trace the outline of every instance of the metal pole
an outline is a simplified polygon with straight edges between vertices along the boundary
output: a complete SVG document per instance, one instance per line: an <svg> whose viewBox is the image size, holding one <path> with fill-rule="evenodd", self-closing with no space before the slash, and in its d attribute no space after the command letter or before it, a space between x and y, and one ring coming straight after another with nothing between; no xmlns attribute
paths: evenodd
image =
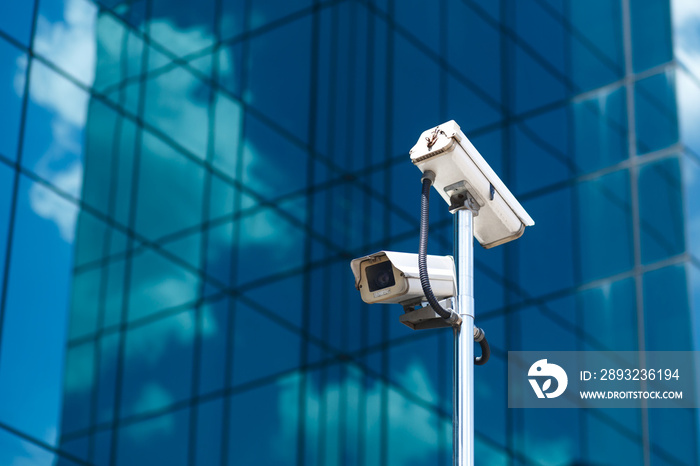
<svg viewBox="0 0 700 466"><path fill-rule="evenodd" d="M474 308L473 285L473 212L466 207L455 212L454 227L454 238L457 279L457 308L462 321L461 325L454 328L453 411L453 466L474 466L474 382L473 378L474 360Z"/></svg>

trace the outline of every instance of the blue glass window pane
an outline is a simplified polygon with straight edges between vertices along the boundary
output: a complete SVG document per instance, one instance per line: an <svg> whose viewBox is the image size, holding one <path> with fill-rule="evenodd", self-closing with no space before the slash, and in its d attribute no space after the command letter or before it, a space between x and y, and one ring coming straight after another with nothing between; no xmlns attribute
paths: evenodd
<svg viewBox="0 0 700 466"><path fill-rule="evenodd" d="M76 206L58 197L46 188L22 178L20 182L7 292L0 357L0 419L5 423L52 444L56 441L52 433L57 430L64 367L65 341L73 251L71 245L62 235L57 223L71 224L76 214Z"/></svg>
<svg viewBox="0 0 700 466"><path fill-rule="evenodd" d="M139 30L139 32L145 32L148 24L146 21L147 9L147 2L125 2L118 0L108 0L100 3L111 3L112 12L120 17L129 25Z"/></svg>
<svg viewBox="0 0 700 466"><path fill-rule="evenodd" d="M488 250L478 247L474 248L475 254L475 270L474 283L475 289L479 290L478 295L480 313L499 310L505 305L506 289L503 270L504 264L503 254L505 252L503 248L493 248Z"/></svg>
<svg viewBox="0 0 700 466"><path fill-rule="evenodd" d="M602 345L602 349L613 351L634 351L638 349L637 338L637 312L635 283L633 278L623 280L605 284L598 287L585 290L580 293L580 302L584 326L583 330L589 335L593 336L595 343Z"/></svg>
<svg viewBox="0 0 700 466"><path fill-rule="evenodd" d="M392 92L394 106L392 123L393 151L404 153L415 143L416 139L423 131L440 123L440 100L436 92L440 82L440 69L438 65L412 44L399 35L395 35L394 42L394 60L393 69L394 81L386 92Z"/></svg>
<svg viewBox="0 0 700 466"><path fill-rule="evenodd" d="M440 430L447 431L449 427L441 420L436 412L406 398L402 393L395 389L389 388L388 398L387 402L389 406L388 411L388 464L439 464L439 451L441 447L448 451L451 445L440 444Z"/></svg>
<svg viewBox="0 0 700 466"><path fill-rule="evenodd" d="M174 5L170 0L152 0L150 8L151 18L149 28L149 34L151 38L160 44L166 49L178 56L183 56L200 51L212 45L215 41L215 26L216 0L200 0L196 2L179 2Z"/></svg>
<svg viewBox="0 0 700 466"><path fill-rule="evenodd" d="M504 466L510 464L511 458L505 450L501 448L493 446L490 442L483 440L480 436L475 438L475 458L479 458L479 460L492 465ZM497 4L494 1L493 4Z"/></svg>
<svg viewBox="0 0 700 466"><path fill-rule="evenodd" d="M637 442L630 438L625 425L621 428L619 423L621 411L627 411L635 414L637 430L641 430L641 420L639 414L633 410L625 410L615 409L610 412L613 417L612 421L599 415L597 416L589 412L585 413L586 421L586 459L593 464L642 464L644 454L641 440Z"/></svg>
<svg viewBox="0 0 700 466"><path fill-rule="evenodd" d="M286 302L282 309L274 307L271 311L300 328L304 325L303 321L304 283L304 276L300 270L296 273L287 275L273 276L268 279L255 283L254 286L243 286L247 293L252 296L284 296ZM342 293L342 286L335 287L325 275L334 272L346 272L341 268L331 267L328 272L321 268L310 271L312 283L322 287L322 293L324 297L334 292ZM319 338L327 339L328 335L319 334ZM321 324L320 318L313 324Z"/></svg>
<svg viewBox="0 0 700 466"><path fill-rule="evenodd" d="M6 247L9 230L10 215L12 200L12 194L14 186L14 171L3 164L0 164L0 284L4 278L5 260L7 248Z"/></svg>
<svg viewBox="0 0 700 466"><path fill-rule="evenodd" d="M236 308L233 362L234 385L238 385L287 372L300 364L300 335L292 331L275 317L262 315L260 311L251 309L241 303L237 303ZM274 341L275 345L266 344L270 341ZM272 302L273 306L279 304ZM279 350L285 348L284 352Z"/></svg>
<svg viewBox="0 0 700 466"><path fill-rule="evenodd" d="M98 383L99 392L97 396L97 402L95 415L97 424L108 422L112 422L114 418L115 401L115 397L117 386L117 373L119 349L119 333L111 333L109 334L103 334L99 341L99 354L100 362L99 366Z"/></svg>
<svg viewBox="0 0 700 466"><path fill-rule="evenodd" d="M240 278L239 282L248 283L269 275L275 275L301 266L304 260L303 253L304 233L299 227L292 224L272 209L264 209L255 214L240 220L240 234L237 270Z"/></svg>
<svg viewBox="0 0 700 466"><path fill-rule="evenodd" d="M25 439L20 438L4 429L0 430L0 464L11 465L51 465L56 464L63 466L76 465L74 463L62 458L57 464L57 457L52 453Z"/></svg>
<svg viewBox="0 0 700 466"><path fill-rule="evenodd" d="M309 16L250 39L248 65L248 88L243 91L246 103L270 119L300 140L306 141L308 125L310 66L310 35L311 29Z"/></svg>
<svg viewBox="0 0 700 466"><path fill-rule="evenodd" d="M549 65L561 73L565 72L565 51L566 44L565 37L566 33L561 14L548 5L536 2L515 2L515 31L519 38L526 43L527 47L536 53Z"/></svg>
<svg viewBox="0 0 700 466"><path fill-rule="evenodd" d="M24 134L22 161L23 166L45 178L60 184L59 188L76 197L80 197L80 185L75 178L79 173L84 144L85 126L90 94L37 60L33 60L31 69L29 88L30 95L25 124L27 129Z"/></svg>
<svg viewBox="0 0 700 466"><path fill-rule="evenodd" d="M665 148L679 141L679 133L674 73L661 73L639 81L635 85L635 109L637 144L637 153L641 154Z"/></svg>
<svg viewBox="0 0 700 466"><path fill-rule="evenodd" d="M689 292L692 308L692 313L697 313L700 308L700 284L700 267L694 265L688 269L688 273L690 280L691 285L690 288L690 294ZM694 349L700 348L700 337L696 333L693 341ZM696 387L696 391L699 389Z"/></svg>
<svg viewBox="0 0 700 466"><path fill-rule="evenodd" d="M522 442L518 442L516 448L527 457L541 460L545 457L547 462L560 465L575 463L581 456L582 447L579 440L581 427L579 419L583 410L577 409L548 409L545 416L534 409L519 410L522 415L522 430L528 434L523 436ZM558 448L552 448L555 443Z"/></svg>
<svg viewBox="0 0 700 466"><path fill-rule="evenodd" d="M480 15L484 14L490 17L494 20L499 20L502 18L501 13L501 2L494 2L490 0L475 0L470 2L470 4L475 11Z"/></svg>
<svg viewBox="0 0 700 466"><path fill-rule="evenodd" d="M223 284L232 284L232 261L235 256L231 248L235 245L232 244L234 237L234 223L225 223L220 226L211 227L208 232L209 236L207 246L206 273Z"/></svg>
<svg viewBox="0 0 700 466"><path fill-rule="evenodd" d="M668 61L672 59L672 39L670 9L670 2L662 0L632 0L630 4L633 68L636 73Z"/></svg>
<svg viewBox="0 0 700 466"><path fill-rule="evenodd" d="M15 159L17 155L17 149L21 119L22 97L24 95L26 74L23 70L27 64L27 56L0 37L0 102L2 102L2 112L0 112L0 155L11 160Z"/></svg>
<svg viewBox="0 0 700 466"><path fill-rule="evenodd" d="M162 310L195 302L198 295L201 278L192 271L183 268L181 264L169 259L158 253L149 250L133 257L131 284L129 291L129 320L139 319L156 313Z"/></svg>
<svg viewBox="0 0 700 466"><path fill-rule="evenodd" d="M99 92L111 93L114 100L118 100L118 92L114 92L115 86L119 84L121 80L134 75L136 64L141 59L140 48L138 52L128 48L128 41L125 41L125 35L129 34L125 25L112 15L102 14L96 18L96 48L95 76L92 87Z"/></svg>
<svg viewBox="0 0 700 466"><path fill-rule="evenodd" d="M622 22L622 8L620 2L611 2L607 0L591 0L584 2L569 2L570 9L569 18L572 26L571 37L571 53L572 79L580 90L586 90L599 87L621 78L624 74L624 62Z"/></svg>
<svg viewBox="0 0 700 466"><path fill-rule="evenodd" d="M574 166L569 154L569 113L564 109L558 109L521 122L513 130L515 147L513 160L516 169L511 171L515 176L515 183L509 183L511 191L517 195L530 192L543 187L553 185L566 179L574 172Z"/></svg>
<svg viewBox="0 0 700 466"><path fill-rule="evenodd" d="M140 90L144 84L141 75L145 66L143 62L144 44L143 39L133 32L128 30L125 25L109 15L100 15L97 25L98 51L94 89L105 94L106 98L114 104L122 107L128 113L134 115L139 113ZM101 52L100 48L110 49L107 53ZM167 71L159 69L159 73ZM152 52L150 59L156 52ZM155 73L151 77L156 77Z"/></svg>
<svg viewBox="0 0 700 466"><path fill-rule="evenodd" d="M159 242L165 251L173 255L179 261L184 262L183 267L190 269L199 269L201 262L201 245L203 235L199 228L196 227L189 230L183 231L177 234L162 240ZM202 222L206 221L202 218Z"/></svg>
<svg viewBox="0 0 700 466"><path fill-rule="evenodd" d="M611 91L604 89L589 98L575 101L572 105L574 124L574 148L576 168L580 172L586 173L610 166L628 158L626 93L624 86Z"/></svg>
<svg viewBox="0 0 700 466"><path fill-rule="evenodd" d="M436 334L429 338L415 339L403 345L393 345L389 350L392 363L389 375L390 379L398 386L406 390L419 400L433 404L438 404L440 394L438 390L441 386L442 377L439 365L435 363L434 353L435 349L443 347L443 339Z"/></svg>
<svg viewBox="0 0 700 466"><path fill-rule="evenodd" d="M222 0L220 6L220 16L218 19L220 31L221 39L225 40L237 36L243 32L244 22L246 19L244 13L246 4L235 0Z"/></svg>
<svg viewBox="0 0 700 466"><path fill-rule="evenodd" d="M219 398L211 402L201 403L197 406L197 436L196 457L195 464L203 466L220 464L223 415L223 400ZM235 451L233 455L235 458Z"/></svg>
<svg viewBox="0 0 700 466"><path fill-rule="evenodd" d="M696 442L689 441L689 437L697 428L697 421L696 410L690 409L649 409L649 433L651 448L654 453L651 461L658 464L671 464L675 462L679 464L692 464L698 461L698 446Z"/></svg>
<svg viewBox="0 0 700 466"><path fill-rule="evenodd" d="M643 165L639 171L639 206L642 262L646 264L685 252L685 234L686 222L683 217L683 204L680 165L680 161L677 155L660 161ZM694 199L687 199L687 202L692 203Z"/></svg>
<svg viewBox="0 0 700 466"><path fill-rule="evenodd" d="M524 202L523 205L535 221L537 226L529 229L515 244L519 252L518 269L519 285L531 296L538 296L573 285L574 269L572 237L571 198L571 189L567 188Z"/></svg>
<svg viewBox="0 0 700 466"><path fill-rule="evenodd" d="M66 352L65 373L63 399L62 433L66 434L86 429L90 426L91 414L91 399L94 386L95 348L92 342L70 347Z"/></svg>
<svg viewBox="0 0 700 466"><path fill-rule="evenodd" d="M243 114L241 104L218 91L216 97L215 106L214 139L214 155L211 164L233 180L238 180L239 176L237 173L238 167L238 157L241 141L240 133L243 121Z"/></svg>
<svg viewBox="0 0 700 466"><path fill-rule="evenodd" d="M146 81L146 92L144 120L168 138L195 156L202 159L206 158L209 117L209 104L211 89L207 84L192 72L182 67L178 67L173 70Z"/></svg>
<svg viewBox="0 0 700 466"><path fill-rule="evenodd" d="M451 73L447 77L447 112L448 118L453 119L459 124L462 131L469 137L470 131L490 127L501 119L501 114L498 107L498 101L493 99L493 95L501 95L494 90L485 93L473 88L468 87L463 80L455 78ZM435 120L416 134L436 125L439 120Z"/></svg>
<svg viewBox="0 0 700 466"><path fill-rule="evenodd" d="M629 183L629 174L627 170L621 170L578 185L577 190L578 203L580 211L579 228L580 244L581 278L585 282L619 273L631 269L633 265L632 230ZM605 228L600 227L604 220Z"/></svg>
<svg viewBox="0 0 700 466"><path fill-rule="evenodd" d="M199 310L200 354L199 365L199 385L198 390L200 394L210 393L224 388L226 371L227 338L230 324L229 315L232 311L229 299L223 299L203 304Z"/></svg>
<svg viewBox="0 0 700 466"><path fill-rule="evenodd" d="M97 330L98 318L98 313L100 308L101 290L104 269L101 267L93 267L74 274L72 285L72 294L69 331L69 338L73 339L91 334Z"/></svg>
<svg viewBox="0 0 700 466"><path fill-rule="evenodd" d="M244 464L283 464L296 456L297 447L299 378L296 374L258 388L244 391L231 397L230 424L230 436L228 440L229 466ZM281 433L275 439L260 434L260 432L269 432L271 426L276 426ZM315 402L308 399L308 403Z"/></svg>
<svg viewBox="0 0 700 466"><path fill-rule="evenodd" d="M109 265L107 288L106 295L107 297L104 303L104 308L103 329L121 323L122 312L122 308L124 297L124 279L125 261L122 259L112 261Z"/></svg>
<svg viewBox="0 0 700 466"><path fill-rule="evenodd" d="M246 125L243 159L243 182L247 189L243 191L251 195L256 194L270 200L276 199L280 196L301 190L307 185L308 159L307 153L274 130L256 118L246 117ZM231 159L235 159L235 145L226 156Z"/></svg>
<svg viewBox="0 0 700 466"><path fill-rule="evenodd" d="M112 228L93 215L82 209L78 216L78 221L76 227L75 266L85 268L95 267L98 261L102 260L105 254L105 244L109 235L107 234Z"/></svg>
<svg viewBox="0 0 700 466"><path fill-rule="evenodd" d="M700 162L697 157L689 155L685 155L682 162L683 182L684 210L688 244L687 247L696 259L700 259Z"/></svg>
<svg viewBox="0 0 700 466"><path fill-rule="evenodd" d="M90 441L89 435L84 435L77 438L61 442L61 450L64 452L74 456L83 460L87 460L88 458L89 441ZM57 466L61 466L64 464L60 461L54 465Z"/></svg>
<svg viewBox="0 0 700 466"><path fill-rule="evenodd" d="M515 71L514 75L515 87L514 112L521 113L558 101L563 100L567 95L568 91L566 83L561 74L550 63L535 59L521 47L514 45L515 51L514 67Z"/></svg>
<svg viewBox="0 0 700 466"><path fill-rule="evenodd" d="M689 324L692 320L690 313L688 298L687 279L684 264L667 267L644 274L643 281L644 285L645 335L646 351L693 351L691 334L692 328ZM667 336L673 334L673 339Z"/></svg>
<svg viewBox="0 0 700 466"><path fill-rule="evenodd" d="M506 436L508 411L507 404L500 400L507 400L507 377L502 377L507 371L505 360L493 354L486 365L480 367L478 387L475 391L474 415L478 422L475 427L478 437L486 438L500 446L506 446L508 441ZM449 414L452 409L451 398L452 377L450 363L446 361L448 375L443 380L443 385L447 392L443 394L443 408ZM497 335L492 320L487 324L480 320L489 335L489 342L492 348L505 347L502 337L492 338ZM451 436L448 440L448 445L451 446ZM480 350L475 346L477 354ZM451 422L446 420L451 428Z"/></svg>
<svg viewBox="0 0 700 466"><path fill-rule="evenodd" d="M250 24L252 29L257 29L262 26L277 20L284 20L285 18L298 16L298 12L311 6L311 0L253 0L250 14Z"/></svg>
<svg viewBox="0 0 700 466"><path fill-rule="evenodd" d="M122 121L122 129L119 142L118 167L113 173L112 182L114 193L114 200L115 204L113 209L112 216L116 222L124 226L129 225L131 209L131 204L132 194L136 191L133 186L139 181L135 178L139 171L134 169L134 154L136 141L141 141L138 137L138 130L135 124L124 118ZM87 202L89 192L87 186L83 191L83 200ZM92 158L99 155L88 153L86 165L89 165Z"/></svg>
<svg viewBox="0 0 700 466"><path fill-rule="evenodd" d="M690 150L697 155L700 155L700 133L697 129L700 116L700 111L698 103L700 103L700 82L697 77L686 72L680 68L676 68L675 77L676 91L678 106L679 127L681 138L681 142Z"/></svg>
<svg viewBox="0 0 700 466"><path fill-rule="evenodd" d="M202 205L204 168L155 137L147 133L143 137L143 149L140 159L138 203L136 221L136 231L152 240L191 228L202 223Z"/></svg>
<svg viewBox="0 0 700 466"><path fill-rule="evenodd" d="M32 22L35 3L30 1L13 1L7 2L3 5L3 13L0 17L0 30L8 34L23 44L28 47L30 43Z"/></svg>
<svg viewBox="0 0 700 466"><path fill-rule="evenodd" d="M166 408L191 396L192 354L195 331L194 311L186 311L160 319L154 322L131 328L127 331L124 355L124 369L121 413L123 417L157 411Z"/></svg>
<svg viewBox="0 0 700 466"><path fill-rule="evenodd" d="M98 210L101 216L114 216L114 204L116 203L118 176L114 172L120 162L121 153L128 151L133 151L133 147L119 147L122 142L120 136L124 129L122 125L124 121L114 110L94 98L89 105L90 121L85 130L85 142L84 147L85 157L84 184L82 192L82 197L85 203L91 207ZM98 249L103 240L99 236L80 245L84 249ZM89 225L80 225L81 228L88 228L94 232L99 227L90 225L95 222L88 221ZM83 234L88 232L79 232Z"/></svg>
<svg viewBox="0 0 700 466"><path fill-rule="evenodd" d="M419 0L407 0L405 1L395 2L392 17L413 39L430 48L435 53L439 53L440 49L441 19L441 13L440 8L425 8L424 3Z"/></svg>
<svg viewBox="0 0 700 466"><path fill-rule="evenodd" d="M124 466L159 464L165 464L175 466L183 466L187 464L188 453L189 409L184 409L122 426L119 431L117 449L117 465Z"/></svg>
<svg viewBox="0 0 700 466"><path fill-rule="evenodd" d="M111 451L112 429L100 431L94 434L95 448L95 454L93 459L93 463L96 466L109 466L111 459Z"/></svg>
<svg viewBox="0 0 700 466"><path fill-rule="evenodd" d="M530 351L575 351L581 349L582 342L576 332L576 303L572 296L544 302L536 306L525 307L518 312L517 319L509 320L507 324L511 326L514 336L519 339L519 350Z"/></svg>

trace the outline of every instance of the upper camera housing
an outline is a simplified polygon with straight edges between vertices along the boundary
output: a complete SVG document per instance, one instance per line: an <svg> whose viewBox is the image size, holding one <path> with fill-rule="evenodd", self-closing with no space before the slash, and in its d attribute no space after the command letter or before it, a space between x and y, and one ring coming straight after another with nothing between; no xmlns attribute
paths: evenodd
<svg viewBox="0 0 700 466"><path fill-rule="evenodd" d="M527 213L461 130L457 123L452 120L422 133L418 141L410 151L411 161L424 173L431 171L435 174L434 187L448 204L452 212L464 207L466 202L477 213L474 218L474 235L483 247L490 248L518 238L523 234L525 227L534 225L534 221Z"/></svg>
<svg viewBox="0 0 700 466"><path fill-rule="evenodd" d="M419 303L425 299L419 276L418 261L418 255L414 254L388 251L381 251L374 254L355 259L351 263L351 268L355 277L355 286L360 292L363 301L369 304L378 303L399 303L405 306ZM433 292L438 299L444 299L456 295L456 278L454 261L451 256L434 256L428 255L427 260L428 273Z"/></svg>

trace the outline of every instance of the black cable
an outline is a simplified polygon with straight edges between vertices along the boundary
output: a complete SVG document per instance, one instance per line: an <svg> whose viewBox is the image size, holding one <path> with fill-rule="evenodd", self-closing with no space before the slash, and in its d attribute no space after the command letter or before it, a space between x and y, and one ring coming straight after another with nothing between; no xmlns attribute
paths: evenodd
<svg viewBox="0 0 700 466"><path fill-rule="evenodd" d="M490 347L486 338L485 333L481 328L475 327L475 331L474 340L479 343L481 349L482 355L474 358L474 365L483 365L489 360L490 356Z"/></svg>
<svg viewBox="0 0 700 466"><path fill-rule="evenodd" d="M448 319L452 316L450 312L441 307L431 288L427 267L427 251L429 220L429 202L430 190L433 180L434 174L427 172L422 179L421 206L419 248L418 259L419 275L422 288L428 302L434 311L444 319Z"/></svg>
<svg viewBox="0 0 700 466"><path fill-rule="evenodd" d="M427 250L429 223L429 205L430 189L435 177L434 173L430 171L426 171L422 179L420 223L419 249L418 258L419 275L422 288L427 301L434 311L444 319L449 320L453 314L441 307L431 288L427 267ZM474 365L484 365L490 357L490 348L484 332L481 328L475 327L475 332L474 339L481 347L482 355L474 358Z"/></svg>

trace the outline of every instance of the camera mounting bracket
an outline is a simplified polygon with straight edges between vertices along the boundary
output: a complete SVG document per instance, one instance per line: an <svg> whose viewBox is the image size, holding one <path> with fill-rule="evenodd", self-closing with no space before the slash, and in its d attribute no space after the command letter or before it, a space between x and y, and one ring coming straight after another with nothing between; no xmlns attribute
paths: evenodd
<svg viewBox="0 0 700 466"><path fill-rule="evenodd" d="M450 197L449 211L454 214L457 211L463 209L468 209L472 211L474 217L478 216L479 210L484 203L483 201L480 202L476 197L472 195L472 192L477 192L465 181L460 181L444 188L445 193ZM493 197L493 186L491 186L491 192Z"/></svg>
<svg viewBox="0 0 700 466"><path fill-rule="evenodd" d="M405 313L399 319L401 323L414 330L424 330L449 327L458 326L461 324L461 319L458 314L454 311L455 305L455 298L451 297L440 301L439 304L445 309L449 310L451 314L450 319L445 319L435 312L430 305L421 306L415 307L415 305L404 305L404 309Z"/></svg>

